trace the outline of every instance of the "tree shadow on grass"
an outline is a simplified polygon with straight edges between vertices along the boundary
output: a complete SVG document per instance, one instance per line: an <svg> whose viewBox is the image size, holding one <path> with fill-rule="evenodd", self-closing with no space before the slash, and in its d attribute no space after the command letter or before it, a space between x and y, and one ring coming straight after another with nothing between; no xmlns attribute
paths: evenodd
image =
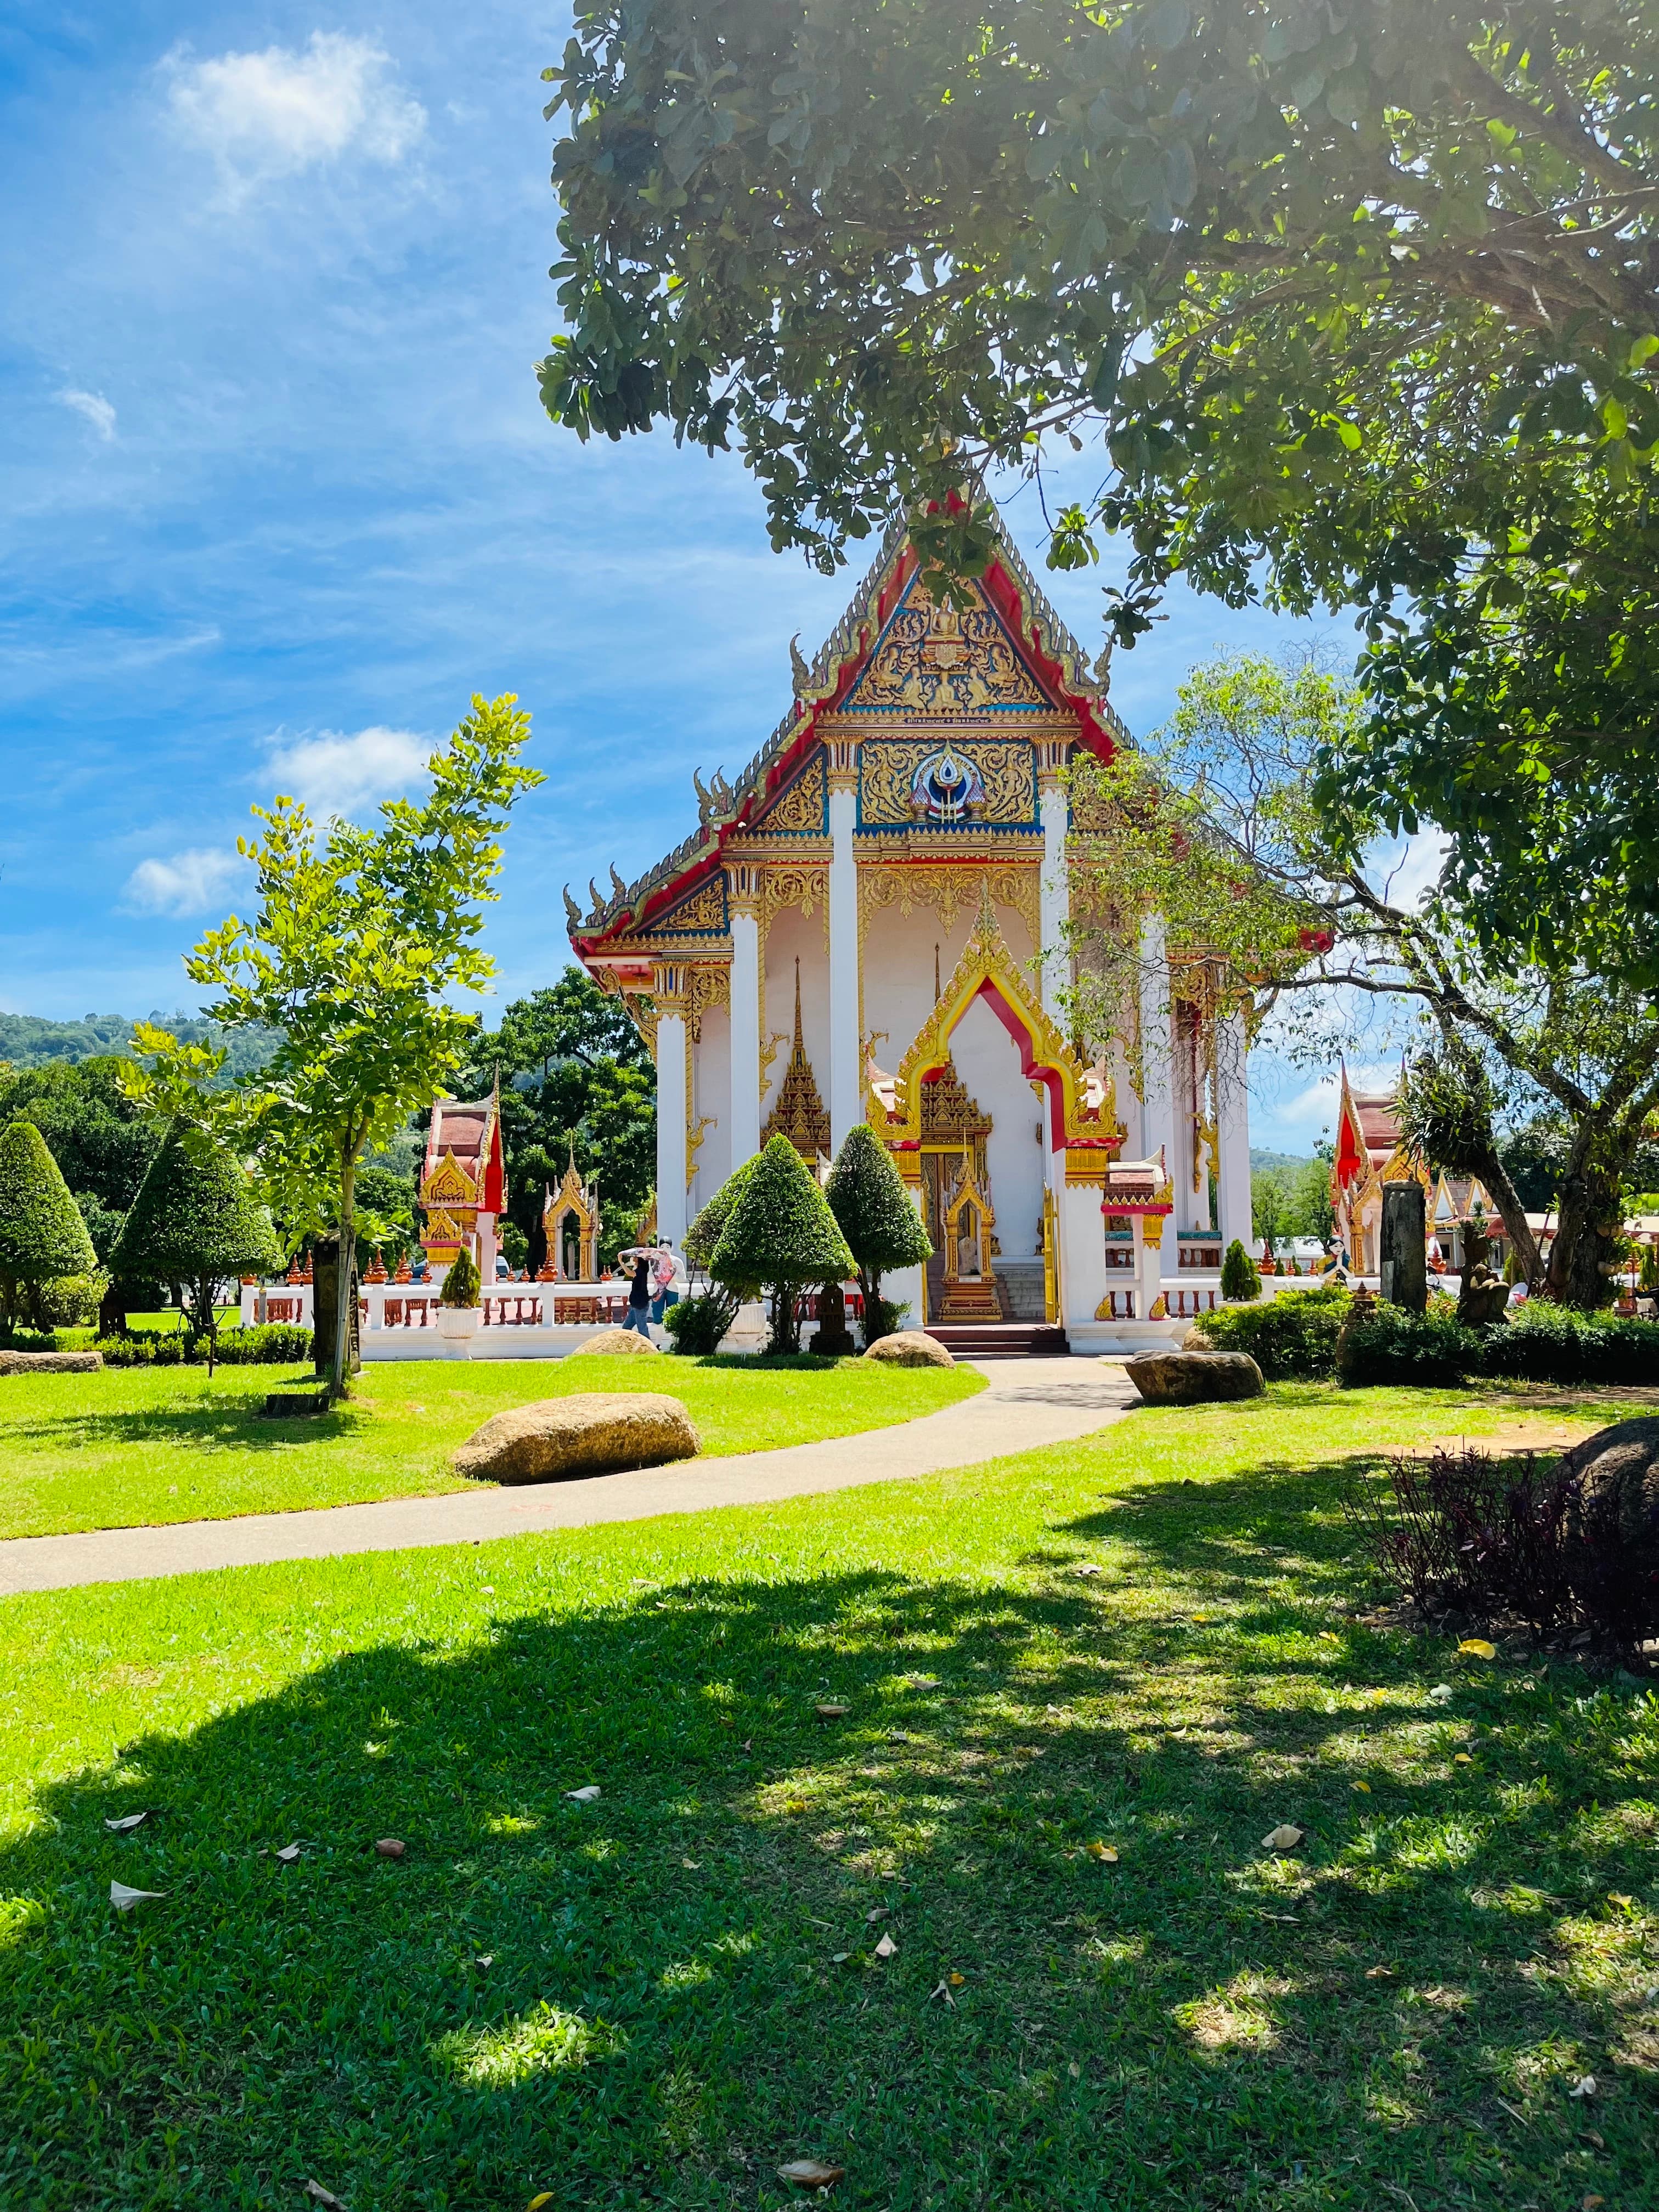
<svg viewBox="0 0 1659 2212"><path fill-rule="evenodd" d="M1259 1630L1197 1624L1161 1579L1161 1540L1200 1578L1219 1534L1176 1492L1188 1526L1164 1532L1150 1504L1102 1516L1115 1561L1104 1591L1054 1563L1018 1589L861 1571L774 1582L684 1581L573 1616L538 1591L548 1553L532 1544L492 1555L501 1614L476 1643L390 1644L333 1658L189 1733L131 1744L118 1777L82 1776L43 1793L44 1827L0 1852L14 1942L0 1990L0 2204L198 2208L276 2204L313 2176L353 2208L501 2208L548 2190L557 2206L775 2203L777 2162L809 2153L846 2165L843 2205L935 2207L1375 2203L1384 2183L1429 2208L1652 2189L1643 2133L1653 2079L1607 1964L1630 1930L1605 1894L1638 1889L1645 1846L1629 1701L1571 1702L1496 1674L1427 1718L1421 1756L1362 1805L1345 1682L1383 1688L1394 1715L1425 1710L1408 1648L1327 1620L1282 1559L1216 1565ZM1502 1724L1506 1740L1454 1782L1448 1734ZM118 1921L106 1902L109 1878L168 1894ZM1263 1832L1289 1819L1310 1832L1295 1859L1263 1853ZM1597 2072L1596 2151L1568 2070ZM1285 1495L1295 1558L1327 1556ZM120 1839L103 1820L149 1806L161 1809ZM373 1853L387 1833L408 1844L401 1862Z"/></svg>
<svg viewBox="0 0 1659 2212"><path fill-rule="evenodd" d="M82 1451L102 1452L157 1443L191 1449L266 1450L301 1442L336 1442L364 1434L375 1418L371 1411L346 1403L305 1418L265 1418L261 1410L265 1392L290 1393L313 1387L311 1370L270 1370L269 1383L256 1395L202 1399L185 1405L53 1413L33 1419L12 1419L4 1423L4 1442L14 1450L25 1446L68 1454Z"/></svg>

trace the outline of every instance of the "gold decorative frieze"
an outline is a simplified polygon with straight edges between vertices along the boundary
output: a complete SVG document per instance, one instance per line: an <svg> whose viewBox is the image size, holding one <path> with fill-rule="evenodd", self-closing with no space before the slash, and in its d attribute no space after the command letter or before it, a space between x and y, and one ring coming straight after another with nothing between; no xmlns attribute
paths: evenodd
<svg viewBox="0 0 1659 2212"><path fill-rule="evenodd" d="M975 738L941 743L938 738L868 740L860 750L859 821L863 829L906 825L1030 825L1036 814L1035 751L1026 738Z"/></svg>
<svg viewBox="0 0 1659 2212"><path fill-rule="evenodd" d="M805 766L750 825L755 833L793 836L823 834L827 827L826 776L823 750L814 750Z"/></svg>
<svg viewBox="0 0 1659 2212"><path fill-rule="evenodd" d="M935 719L955 719L1000 711L1049 709L1054 703L1018 653L981 587L975 587L977 604L964 612L931 594L924 578L915 576L844 706L842 712L906 714Z"/></svg>
<svg viewBox="0 0 1659 2212"><path fill-rule="evenodd" d="M988 892L993 906L1012 909L1024 921L1034 948L1040 939L1040 868L1035 864L1003 863L987 867L947 863L897 863L864 865L859 870L861 937L871 914L894 904L906 916L921 904L937 915L944 929L951 930L960 914L973 908Z"/></svg>
<svg viewBox="0 0 1659 2212"><path fill-rule="evenodd" d="M715 872L670 911L653 922L650 933L654 937L723 935L727 927L725 887L721 876Z"/></svg>
<svg viewBox="0 0 1659 2212"><path fill-rule="evenodd" d="M700 1040L702 1014L709 1008L730 1006L730 970L727 965L699 966L691 970L686 1001L688 1034L693 1041Z"/></svg>

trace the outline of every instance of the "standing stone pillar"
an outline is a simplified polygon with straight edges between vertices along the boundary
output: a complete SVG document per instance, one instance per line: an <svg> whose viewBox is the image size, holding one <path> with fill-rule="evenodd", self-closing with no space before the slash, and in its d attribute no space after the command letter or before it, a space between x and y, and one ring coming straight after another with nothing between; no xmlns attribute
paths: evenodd
<svg viewBox="0 0 1659 2212"><path fill-rule="evenodd" d="M657 1224L659 1235L677 1247L683 1245L687 1223L687 1121L688 1118L686 1017L689 975L680 963L659 963L653 968L653 996L657 1013L655 1057L657 1077Z"/></svg>
<svg viewBox="0 0 1659 2212"><path fill-rule="evenodd" d="M1247 1078L1247 1021L1243 1011L1236 1010L1218 1018L1216 1049L1216 1103L1218 1131L1218 1229L1224 1246L1237 1238L1249 1254L1252 1250L1253 1224Z"/></svg>
<svg viewBox="0 0 1659 2212"><path fill-rule="evenodd" d="M1425 1193L1414 1178L1404 1183L1388 1183L1383 1186L1379 1248L1381 1294L1383 1299L1419 1314L1425 1310L1427 1300L1426 1227Z"/></svg>
<svg viewBox="0 0 1659 2212"><path fill-rule="evenodd" d="M830 1061L829 1103L832 1146L837 1151L850 1128L865 1117L863 1046L860 1030L860 941L857 869L854 842L856 812L857 750L852 739L836 739L829 744L829 814L831 844L828 897L829 934Z"/></svg>
<svg viewBox="0 0 1659 2212"><path fill-rule="evenodd" d="M730 980L729 1171L734 1171L759 1150L761 1015L760 1012L759 868L754 862L739 862L726 869L728 909L732 949Z"/></svg>

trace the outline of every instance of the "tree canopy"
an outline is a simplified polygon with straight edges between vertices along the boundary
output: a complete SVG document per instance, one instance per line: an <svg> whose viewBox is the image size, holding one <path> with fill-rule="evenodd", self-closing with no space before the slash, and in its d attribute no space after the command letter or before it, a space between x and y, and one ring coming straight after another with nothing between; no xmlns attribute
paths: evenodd
<svg viewBox="0 0 1659 2212"><path fill-rule="evenodd" d="M0 1127L23 1113L40 1129L81 1212L100 1263L106 1263L112 1245L160 1141L153 1124L126 1094L121 1080L128 1062L118 1057L100 1055L73 1060L46 1060L0 1074Z"/></svg>
<svg viewBox="0 0 1659 2212"><path fill-rule="evenodd" d="M1659 625L1659 524L1649 510L1659 416L1659 257L1652 251L1659 177L1658 20L1639 0L861 0L808 11L777 0L604 0L579 7L548 113L568 118L553 159L563 211L555 275L566 324L539 371L548 412L580 434L621 435L660 421L711 449L737 439L765 489L773 538L827 568L898 506L947 572L973 574L992 549L984 508L956 489L985 463L1036 468L1058 437L1100 448L1098 491L1058 514L1050 560L1086 565L1108 531L1127 535L1129 576L1106 596L1110 638L1133 643L1174 571L1237 605L1261 591L1287 606L1353 605L1370 624L1382 737L1359 775L1370 803L1457 830L1461 866L1490 896L1468 918L1489 957L1567 968L1587 955L1650 981L1659 974L1653 632Z"/></svg>
<svg viewBox="0 0 1659 2212"><path fill-rule="evenodd" d="M20 1294L26 1290L38 1295L41 1285L55 1279L92 1272L96 1261L83 1222L57 1164L39 1128L27 1120L18 1120L0 1133L0 1300L7 1328L15 1321Z"/></svg>
<svg viewBox="0 0 1659 2212"><path fill-rule="evenodd" d="M267 1273L280 1265L281 1252L273 1227L245 1166L228 1150L199 1133L173 1125L155 1153L111 1252L111 1267L120 1277L156 1279L188 1284L193 1328L209 1339L210 1370L216 1343L216 1285L248 1273Z"/></svg>
<svg viewBox="0 0 1659 2212"><path fill-rule="evenodd" d="M866 1342L880 1335L880 1285L882 1275L890 1269L926 1264L933 1249L926 1228L904 1188L890 1153L863 1121L849 1127L836 1158L824 1195L853 1257L865 1304Z"/></svg>
<svg viewBox="0 0 1659 2212"><path fill-rule="evenodd" d="M778 1133L749 1164L713 1255L709 1271L716 1279L736 1285L761 1285L773 1296L770 1349L792 1352L799 1344L793 1293L803 1285L842 1280L852 1270L853 1258L816 1179L787 1137Z"/></svg>

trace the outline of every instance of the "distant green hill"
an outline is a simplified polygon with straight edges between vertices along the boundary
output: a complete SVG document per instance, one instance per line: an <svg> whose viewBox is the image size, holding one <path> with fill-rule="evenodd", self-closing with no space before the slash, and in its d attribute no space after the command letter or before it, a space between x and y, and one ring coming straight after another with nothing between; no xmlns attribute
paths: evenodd
<svg viewBox="0 0 1659 2212"><path fill-rule="evenodd" d="M78 1061L100 1055L129 1054L131 1049L133 1018L91 1014L78 1021L63 1022L27 1015L0 1013L0 1061L23 1070L56 1060ZM191 1042L227 1046L228 1054L224 1071L226 1080L259 1069L270 1058L276 1042L275 1032L241 1032L228 1036L211 1024L196 1017L155 1011L147 1018Z"/></svg>
<svg viewBox="0 0 1659 2212"><path fill-rule="evenodd" d="M1307 1164L1315 1155L1293 1155L1273 1150L1251 1147L1250 1164L1252 1172L1297 1168Z"/></svg>

